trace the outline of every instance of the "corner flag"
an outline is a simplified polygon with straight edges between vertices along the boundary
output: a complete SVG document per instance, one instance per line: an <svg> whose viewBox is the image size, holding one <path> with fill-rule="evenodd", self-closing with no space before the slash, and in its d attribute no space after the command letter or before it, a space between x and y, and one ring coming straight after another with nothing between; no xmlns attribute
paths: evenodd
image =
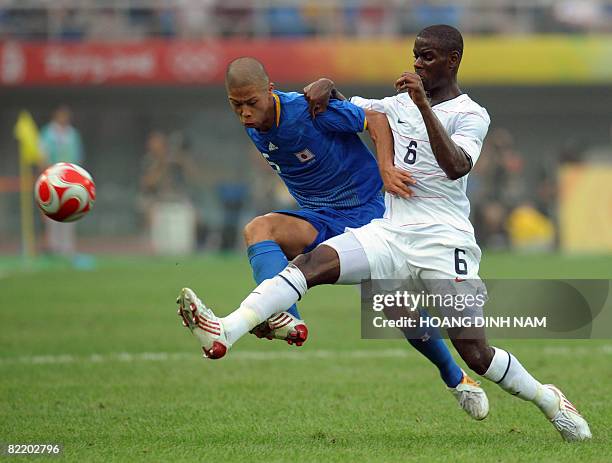
<svg viewBox="0 0 612 463"><path fill-rule="evenodd" d="M19 143L20 157L25 164L30 166L39 165L43 160L39 145L39 134L38 129L31 115L28 111L22 110L19 115L14 130L14 134Z"/></svg>
<svg viewBox="0 0 612 463"><path fill-rule="evenodd" d="M33 191L33 181L32 170L33 166L40 165L43 159L39 144L39 136L38 129L31 115L28 111L22 110L19 115L14 130L14 135L17 140L19 145L20 165L20 194L21 216L22 252L26 259L33 258L36 252L35 247L34 214L32 197Z"/></svg>

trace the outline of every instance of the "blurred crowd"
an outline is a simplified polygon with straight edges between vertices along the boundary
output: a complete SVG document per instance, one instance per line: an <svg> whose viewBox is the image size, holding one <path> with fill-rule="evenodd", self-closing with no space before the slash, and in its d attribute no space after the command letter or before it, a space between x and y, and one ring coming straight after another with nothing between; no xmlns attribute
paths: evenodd
<svg viewBox="0 0 612 463"><path fill-rule="evenodd" d="M141 228L155 251L164 252L171 234L178 228L192 229L192 235L174 239L188 242L184 244L191 248L212 248L224 251L233 250L242 245L242 228L246 221L254 216L264 214L275 209L296 207L295 203L276 174L262 158L254 147L247 154L247 176L241 180L224 178L220 171L198 163L186 134L179 130L168 132L161 130L153 130L148 134L140 171L140 189L138 208L142 219Z"/></svg>
<svg viewBox="0 0 612 463"><path fill-rule="evenodd" d="M505 128L496 128L487 135L481 156L469 178L468 185L468 193L471 203L471 216L480 245L487 248L499 249L550 250L556 246L557 235L555 230L557 198L556 176L557 166L546 165L547 160L542 160L540 165L531 165L528 170L525 156L516 147L513 135Z"/></svg>
<svg viewBox="0 0 612 463"><path fill-rule="evenodd" d="M307 0L303 1L281 0L252 1L246 0L126 0L119 2L111 0L66 0L55 2L39 0L5 0L0 5L0 39L78 40L135 40L149 38L201 39L219 37L237 37L376 36L390 37L414 34L426 25L441 23L457 25L466 33L555 33L612 32L612 0L357 0Z"/></svg>

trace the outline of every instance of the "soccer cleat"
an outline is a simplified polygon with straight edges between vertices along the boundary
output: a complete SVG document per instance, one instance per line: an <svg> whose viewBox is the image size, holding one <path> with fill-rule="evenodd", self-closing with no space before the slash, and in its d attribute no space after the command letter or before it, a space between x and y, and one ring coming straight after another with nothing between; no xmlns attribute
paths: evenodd
<svg viewBox="0 0 612 463"><path fill-rule="evenodd" d="M253 328L250 332L260 338L275 339L285 340L290 345L302 346L307 339L308 335L308 329L304 321L297 318L287 312L282 312L273 316L264 322Z"/></svg>
<svg viewBox="0 0 612 463"><path fill-rule="evenodd" d="M463 377L460 383L454 388L449 388L449 389L458 402L462 409L475 420L483 420L488 415L489 409L489 405L487 396L484 390L480 387L480 383L470 378L462 369Z"/></svg>
<svg viewBox="0 0 612 463"><path fill-rule="evenodd" d="M569 442L574 441L581 441L591 439L592 435L588 423L580 414L574 406L564 395L558 388L553 385L547 384L542 386L552 391L559 399L559 409L550 421L560 434L564 440Z"/></svg>
<svg viewBox="0 0 612 463"><path fill-rule="evenodd" d="M197 296L194 291L188 288L183 288L179 294L176 301L178 305L178 314L182 319L183 325L187 327L198 339L202 347L204 357L212 359L218 359L223 357L232 345L227 340L222 321L209 309L203 303Z"/></svg>

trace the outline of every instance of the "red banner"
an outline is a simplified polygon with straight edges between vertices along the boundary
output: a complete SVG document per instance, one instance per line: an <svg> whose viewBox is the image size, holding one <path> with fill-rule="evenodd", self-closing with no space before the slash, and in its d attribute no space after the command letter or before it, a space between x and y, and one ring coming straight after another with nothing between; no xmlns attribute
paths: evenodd
<svg viewBox="0 0 612 463"><path fill-rule="evenodd" d="M131 43L85 43L81 44L0 42L0 85L7 86L34 85L173 85L222 83L226 64L238 56L255 56L264 62L271 76L279 82L304 82L331 69L326 61L328 47L297 41L276 41L177 42L151 41Z"/></svg>
<svg viewBox="0 0 612 463"><path fill-rule="evenodd" d="M54 43L0 42L0 86L71 85L191 85L219 84L223 82L225 67L233 58L253 55L264 63L272 80L282 85L310 82L320 76L329 76L339 83L386 84L390 89L401 72L412 69L413 38L398 39L320 39L183 41L151 40L127 43ZM512 36L469 37L465 38L465 50L459 77L463 84L580 84L612 82L612 67L608 65L612 56L612 36L594 36L575 38L571 36L542 36L517 38ZM540 57L535 64L532 55Z"/></svg>

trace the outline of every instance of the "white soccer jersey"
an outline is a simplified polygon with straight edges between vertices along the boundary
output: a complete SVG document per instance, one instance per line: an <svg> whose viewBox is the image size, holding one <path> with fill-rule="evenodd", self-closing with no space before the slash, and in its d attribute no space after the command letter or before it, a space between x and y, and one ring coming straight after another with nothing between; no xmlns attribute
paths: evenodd
<svg viewBox="0 0 612 463"><path fill-rule="evenodd" d="M449 179L438 164L429 143L427 130L419 110L406 92L379 100L354 96L350 101L358 106L386 114L393 133L395 149L395 166L410 172L417 183L411 187L415 195L407 200L386 194L385 199L386 205L385 218L390 220L394 225L401 226L432 224L445 224L473 234L473 227L469 220L470 206L466 193L467 175L457 180ZM476 103L465 93L455 98L435 105L432 109L454 142L466 152L474 165L478 159L490 121L487 111Z"/></svg>

